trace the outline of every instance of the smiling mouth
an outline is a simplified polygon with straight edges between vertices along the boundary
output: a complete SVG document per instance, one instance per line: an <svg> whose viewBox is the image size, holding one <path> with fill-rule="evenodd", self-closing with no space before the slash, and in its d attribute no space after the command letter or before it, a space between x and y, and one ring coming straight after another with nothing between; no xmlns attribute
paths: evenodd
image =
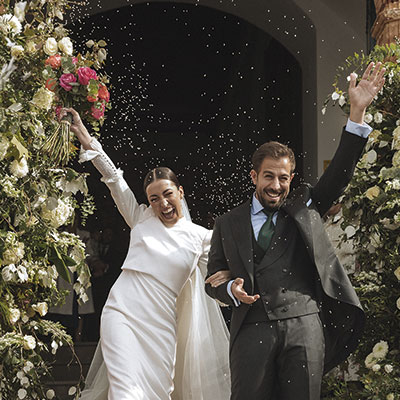
<svg viewBox="0 0 400 400"><path fill-rule="evenodd" d="M175 208L172 208L165 211L162 211L162 214L164 218L169 220L173 218L174 218L175 214Z"/></svg>
<svg viewBox="0 0 400 400"><path fill-rule="evenodd" d="M264 192L268 197L269 198L273 200L276 200L280 198L282 193L278 193Z"/></svg>

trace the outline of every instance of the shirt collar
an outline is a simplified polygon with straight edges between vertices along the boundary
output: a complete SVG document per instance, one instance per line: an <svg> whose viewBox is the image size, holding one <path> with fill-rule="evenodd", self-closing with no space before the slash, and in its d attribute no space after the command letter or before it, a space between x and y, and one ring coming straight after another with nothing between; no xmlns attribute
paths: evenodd
<svg viewBox="0 0 400 400"><path fill-rule="evenodd" d="M251 206L251 213L254 215L259 214L257 213L262 212L263 208L263 207L256 197L254 192Z"/></svg>

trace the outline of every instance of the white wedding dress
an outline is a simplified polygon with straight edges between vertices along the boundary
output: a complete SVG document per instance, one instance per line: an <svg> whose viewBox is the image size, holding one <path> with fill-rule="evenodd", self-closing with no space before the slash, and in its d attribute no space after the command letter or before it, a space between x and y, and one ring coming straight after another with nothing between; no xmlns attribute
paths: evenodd
<svg viewBox="0 0 400 400"><path fill-rule="evenodd" d="M138 203L122 176L122 171L118 170L105 154L97 140L91 142L92 150L81 150L80 161L91 160L103 176L102 180L107 184L120 212L131 229L130 246L119 277L112 288L103 310L101 321L101 339L88 374L85 388L80 398L84 400L228 400L230 396L230 384L228 360L229 340L227 329L217 303L204 293L204 279L210 242L211 232L183 217L172 227L166 228L153 212L152 208Z"/></svg>

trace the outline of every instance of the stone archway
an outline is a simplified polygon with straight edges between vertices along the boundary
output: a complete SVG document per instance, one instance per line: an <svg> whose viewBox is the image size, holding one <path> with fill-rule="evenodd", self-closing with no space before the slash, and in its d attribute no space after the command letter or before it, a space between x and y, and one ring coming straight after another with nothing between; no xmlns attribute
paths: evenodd
<svg viewBox="0 0 400 400"><path fill-rule="evenodd" d="M214 0L189 0L137 0L132 3L126 0L116 0L112 2L104 1L100 9L97 0L90 0L86 12L93 14L129 5L133 6L141 4L164 3L190 4L200 7L206 7L218 10L238 17L246 21L269 34L290 52L299 63L302 73L302 79L301 86L303 90L302 103L302 114L299 120L303 134L303 154L307 154L303 161L302 176L316 177L318 173L317 161L318 157L317 117L315 111L317 100L316 35L313 22L293 0L282 0L278 2L267 2L263 0L218 2Z"/></svg>

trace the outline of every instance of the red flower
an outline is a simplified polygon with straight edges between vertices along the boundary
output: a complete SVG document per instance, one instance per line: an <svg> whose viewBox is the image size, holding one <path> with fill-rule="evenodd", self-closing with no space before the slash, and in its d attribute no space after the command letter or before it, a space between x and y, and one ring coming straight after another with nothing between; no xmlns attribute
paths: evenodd
<svg viewBox="0 0 400 400"><path fill-rule="evenodd" d="M96 71L88 67L81 67L80 69L79 67L77 71L79 83L83 85L88 85L88 84L91 79L98 80Z"/></svg>
<svg viewBox="0 0 400 400"><path fill-rule="evenodd" d="M49 90L54 92L57 85L57 80L54 78L50 78L46 80L45 87Z"/></svg>
<svg viewBox="0 0 400 400"><path fill-rule="evenodd" d="M69 84L72 82L76 82L77 79L76 78L74 74L70 73L66 74L64 74L59 78L60 86L62 86L66 91L70 91L72 88L73 87Z"/></svg>
<svg viewBox="0 0 400 400"><path fill-rule="evenodd" d="M98 97L103 100L107 102L108 103L110 98L110 94L106 86L105 85L101 85L98 91Z"/></svg>
<svg viewBox="0 0 400 400"><path fill-rule="evenodd" d="M93 103L97 101L98 100L98 96L94 97L93 97L89 95L88 94L87 99L88 101Z"/></svg>
<svg viewBox="0 0 400 400"><path fill-rule="evenodd" d="M51 56L46 59L45 63L46 65L50 65L52 69L56 69L60 68L61 64L61 56L58 54Z"/></svg>
<svg viewBox="0 0 400 400"><path fill-rule="evenodd" d="M100 108L98 108L93 105L91 108L91 114L94 118L98 120L102 117L104 116L105 107L104 103L101 103Z"/></svg>

